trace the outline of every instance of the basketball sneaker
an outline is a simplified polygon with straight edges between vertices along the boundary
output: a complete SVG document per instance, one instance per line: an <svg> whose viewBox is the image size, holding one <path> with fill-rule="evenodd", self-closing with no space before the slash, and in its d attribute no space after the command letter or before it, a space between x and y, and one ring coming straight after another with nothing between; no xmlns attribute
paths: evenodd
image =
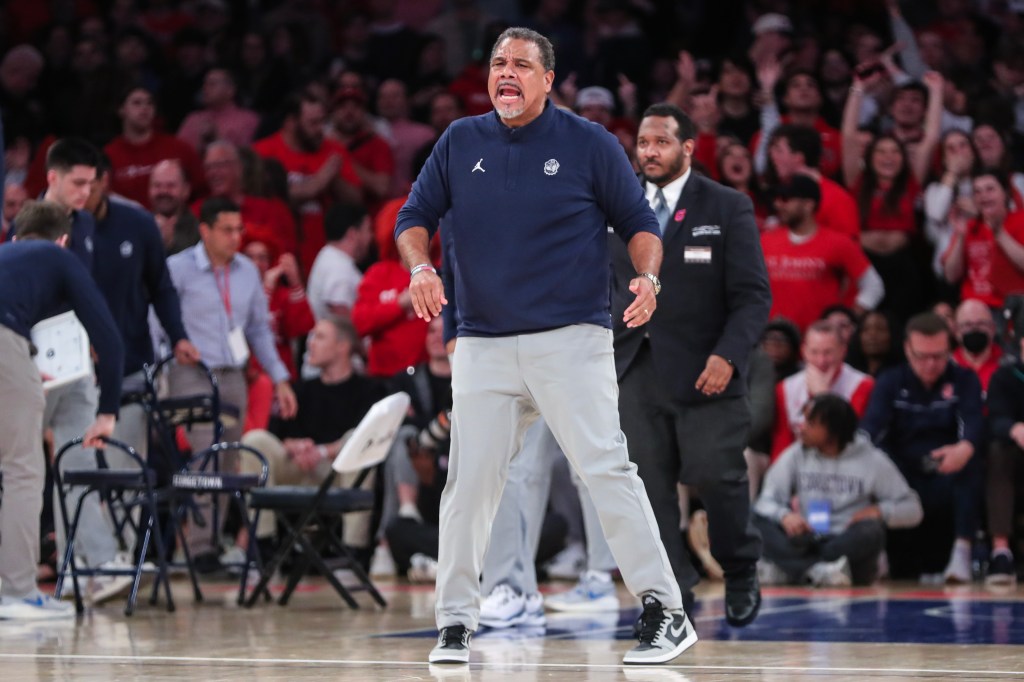
<svg viewBox="0 0 1024 682"><path fill-rule="evenodd" d="M473 632L462 625L445 626L440 629L437 643L430 653L428 659L428 663L469 663L470 641Z"/></svg>
<svg viewBox="0 0 1024 682"><path fill-rule="evenodd" d="M75 618L75 611L74 606L38 593L25 597L19 597L5 596L0 599L0 620L12 620L27 621Z"/></svg>
<svg viewBox="0 0 1024 682"><path fill-rule="evenodd" d="M496 586L481 604L479 621L481 625L493 628L505 628L512 627L521 623L526 613L526 597L507 584L503 583Z"/></svg>
<svg viewBox="0 0 1024 682"><path fill-rule="evenodd" d="M638 636L639 644L624 655L623 662L627 664L638 664L643 665L669 662L697 642L698 637L683 609L667 610L655 596L648 594L642 597L643 611L640 617L640 627Z"/></svg>

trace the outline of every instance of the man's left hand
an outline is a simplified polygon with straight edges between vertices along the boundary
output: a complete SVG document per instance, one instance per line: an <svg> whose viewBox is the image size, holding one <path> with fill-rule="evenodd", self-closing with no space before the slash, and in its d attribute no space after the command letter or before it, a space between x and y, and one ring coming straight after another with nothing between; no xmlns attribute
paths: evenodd
<svg viewBox="0 0 1024 682"><path fill-rule="evenodd" d="M176 344L174 348L174 355L177 362L183 365L194 365L200 361L201 357L197 348L187 339L181 339Z"/></svg>
<svg viewBox="0 0 1024 682"><path fill-rule="evenodd" d="M696 389L709 396L717 395L724 391L732 377L734 372L734 367L723 357L712 354L707 360L705 369L699 377L696 383Z"/></svg>
<svg viewBox="0 0 1024 682"><path fill-rule="evenodd" d="M973 455L973 447L968 441L960 441L960 442L938 448L932 451L931 456L938 461L938 472L944 474L952 474L960 471L967 463Z"/></svg>
<svg viewBox="0 0 1024 682"><path fill-rule="evenodd" d="M287 380L279 382L276 386L276 395L280 409L280 416L284 419L292 419L297 413L297 400L289 382Z"/></svg>
<svg viewBox="0 0 1024 682"><path fill-rule="evenodd" d="M624 311L623 320L629 328L639 327L649 322L657 306L653 283L647 277L639 276L630 281L629 290L636 295L636 300Z"/></svg>

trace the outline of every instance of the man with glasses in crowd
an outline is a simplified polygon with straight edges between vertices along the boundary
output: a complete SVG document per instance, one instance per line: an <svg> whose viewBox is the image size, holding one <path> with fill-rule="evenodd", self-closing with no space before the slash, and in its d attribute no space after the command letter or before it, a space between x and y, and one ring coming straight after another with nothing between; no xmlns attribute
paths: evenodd
<svg viewBox="0 0 1024 682"><path fill-rule="evenodd" d="M916 315L907 322L904 349L908 362L883 372L877 380L860 427L869 433L874 443L888 453L910 485L920 495L924 511L924 521L917 529L893 532L889 544L890 571L893 577L933 573L936 565L940 566L951 524L956 537L943 576L946 582L971 582L971 542L979 525L979 506L982 482L982 465L979 450L984 432L980 381L975 373L951 362L949 331L945 320L931 312Z"/></svg>

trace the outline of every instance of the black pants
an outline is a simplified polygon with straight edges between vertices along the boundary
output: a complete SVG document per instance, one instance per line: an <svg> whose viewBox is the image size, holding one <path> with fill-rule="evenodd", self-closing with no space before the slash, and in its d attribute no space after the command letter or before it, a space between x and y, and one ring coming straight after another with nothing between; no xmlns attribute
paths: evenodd
<svg viewBox="0 0 1024 682"><path fill-rule="evenodd" d="M886 531L884 524L877 520L867 520L854 523L838 535L818 536L806 534L790 538L779 523L765 517L754 514L754 524L761 534L764 544L764 557L779 566L786 574L790 583L800 583L809 568L816 563L834 561L845 555L850 563L852 577L854 585L870 585L876 577L878 556L885 547Z"/></svg>
<svg viewBox="0 0 1024 682"><path fill-rule="evenodd" d="M724 398L697 405L683 405L672 402L663 388L646 344L620 383L619 407L622 429L627 439L630 458L637 466L658 523L661 537L681 591L686 594L700 581L679 530L680 521L677 482L695 487L708 513L709 539L713 555L723 568L727 581L753 570L761 553L761 541L750 520L749 484L743 451L747 441L751 419L748 398Z"/></svg>
<svg viewBox="0 0 1024 682"><path fill-rule="evenodd" d="M924 513L923 523L912 529L895 530L890 533L888 551L891 577L899 579L907 578L915 579L923 573L935 573L943 571L947 563L954 538L973 539L980 525L982 492L984 483L984 453L978 451L960 471L953 474L925 474L913 463L895 460L910 486L920 497Z"/></svg>

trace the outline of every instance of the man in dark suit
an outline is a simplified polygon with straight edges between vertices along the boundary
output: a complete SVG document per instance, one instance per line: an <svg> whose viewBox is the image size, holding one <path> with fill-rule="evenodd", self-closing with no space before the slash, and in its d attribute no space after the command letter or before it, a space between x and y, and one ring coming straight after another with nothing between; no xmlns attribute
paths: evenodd
<svg viewBox="0 0 1024 682"><path fill-rule="evenodd" d="M647 108L638 131L637 152L646 194L662 225L664 250L658 313L646 327L627 327L621 318L631 299L628 284L636 275L620 239L610 238L614 274L613 305L615 360L620 386L620 412L623 429L658 520L661 536L682 592L688 595L699 580L679 531L680 514L676 481L696 487L707 508L711 546L726 575L726 619L733 626L745 626L756 617L761 601L755 566L761 551L761 539L751 524L748 482L743 452L751 421L746 379L750 355L768 319L771 295L750 199L690 170L697 130L691 120L675 106L660 103Z"/></svg>

